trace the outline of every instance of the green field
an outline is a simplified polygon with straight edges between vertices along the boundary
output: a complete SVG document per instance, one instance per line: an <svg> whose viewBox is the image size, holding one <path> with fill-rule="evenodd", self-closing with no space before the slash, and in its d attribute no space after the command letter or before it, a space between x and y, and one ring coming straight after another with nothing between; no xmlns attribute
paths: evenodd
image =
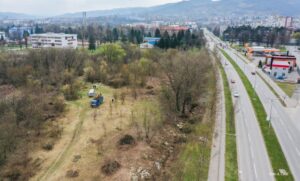
<svg viewBox="0 0 300 181"><path fill-rule="evenodd" d="M287 83L281 82L276 82L279 87L290 97L292 97L297 86L296 84Z"/></svg>

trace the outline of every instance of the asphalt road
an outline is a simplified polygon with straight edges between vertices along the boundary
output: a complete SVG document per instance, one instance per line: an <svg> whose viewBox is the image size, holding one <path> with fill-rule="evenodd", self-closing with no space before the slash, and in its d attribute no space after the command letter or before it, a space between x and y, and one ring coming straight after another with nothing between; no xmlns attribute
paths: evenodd
<svg viewBox="0 0 300 181"><path fill-rule="evenodd" d="M233 50L229 49L224 49L236 62L244 72L255 88L257 93L261 100L265 109L270 116L271 113L271 124L275 131L282 149L295 179L296 180L300 180L300 130L297 124L300 122L300 118L297 120L293 120L290 116L286 111L277 98L259 76L256 77L251 74L253 67L246 64L237 56L235 54ZM280 173L279 169L275 174L285 174L283 169ZM296 111L300 112L299 106ZM272 111L270 110L272 106Z"/></svg>
<svg viewBox="0 0 300 181"><path fill-rule="evenodd" d="M263 180L265 181L274 180L271 165L267 153L261 132L256 118L255 113L245 88L240 78L235 70L226 59L222 55L222 63L224 66L229 82L233 79L237 82L235 84L231 84L231 88L232 92L237 91L240 95L239 99L233 97L235 108L236 128L237 148L238 152L239 178L246 181L251 180L256 180L258 181ZM226 135L229 136L236 136L234 135ZM209 46L213 48L213 45ZM213 44L211 41L210 44Z"/></svg>
<svg viewBox="0 0 300 181"><path fill-rule="evenodd" d="M237 56L230 50L226 50L229 55L234 59L235 59L238 64L247 76L250 81L255 88L257 93L261 100L266 111L270 115L271 112L271 124L275 131L287 160L291 170L296 180L300 180L300 131L296 125L294 121L292 121L289 114L285 110L277 98L259 76L256 77L251 74L252 68L247 65ZM271 105L272 107L272 113L271 110Z"/></svg>

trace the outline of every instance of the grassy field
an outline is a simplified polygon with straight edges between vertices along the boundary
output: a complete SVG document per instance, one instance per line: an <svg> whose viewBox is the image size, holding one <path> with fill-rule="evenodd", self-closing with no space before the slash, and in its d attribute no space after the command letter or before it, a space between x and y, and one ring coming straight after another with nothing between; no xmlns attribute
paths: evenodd
<svg viewBox="0 0 300 181"><path fill-rule="evenodd" d="M229 180L231 181L238 180L238 171L237 152L236 137L234 136L236 133L235 124L234 109L232 100L231 93L228 81L227 76L222 66L219 64L220 69L223 81L224 92L225 98L226 120L226 142L225 163L225 180Z"/></svg>
<svg viewBox="0 0 300 181"><path fill-rule="evenodd" d="M297 85L295 84L280 82L276 82L279 87L290 97L292 97Z"/></svg>
<svg viewBox="0 0 300 181"><path fill-rule="evenodd" d="M290 181L294 180L293 176L290 170L283 152L279 143L276 135L272 127L269 127L269 123L266 121L267 115L265 110L257 94L256 93L247 77L241 69L229 55L223 50L221 50L224 56L229 60L236 70L241 78L249 96L256 113L256 116L259 122L260 127L264 138L265 143L271 163L276 180L281 181ZM286 176L284 176L279 173L279 169L283 169L289 174Z"/></svg>

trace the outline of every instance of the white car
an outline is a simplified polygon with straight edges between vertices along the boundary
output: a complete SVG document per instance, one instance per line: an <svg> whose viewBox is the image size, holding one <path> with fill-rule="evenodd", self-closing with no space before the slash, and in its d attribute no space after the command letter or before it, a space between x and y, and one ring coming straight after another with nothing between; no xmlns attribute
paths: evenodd
<svg viewBox="0 0 300 181"><path fill-rule="evenodd" d="M233 96L237 98L240 97L239 93L237 92L239 91L234 91Z"/></svg>
<svg viewBox="0 0 300 181"><path fill-rule="evenodd" d="M95 89L90 89L88 93L88 97L95 97L96 96L96 92Z"/></svg>

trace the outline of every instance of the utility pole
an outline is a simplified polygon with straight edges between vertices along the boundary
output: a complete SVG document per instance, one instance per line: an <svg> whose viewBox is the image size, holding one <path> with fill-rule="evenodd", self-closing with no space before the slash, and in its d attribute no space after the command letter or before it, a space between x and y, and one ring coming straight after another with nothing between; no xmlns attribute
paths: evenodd
<svg viewBox="0 0 300 181"><path fill-rule="evenodd" d="M272 115L272 109L273 103L273 99L271 99L270 102L270 109L268 121L269 121L269 127L271 127Z"/></svg>
<svg viewBox="0 0 300 181"><path fill-rule="evenodd" d="M254 88L255 91L256 87L257 79L256 67L255 69L255 75L253 76L255 76L253 88Z"/></svg>
<svg viewBox="0 0 300 181"><path fill-rule="evenodd" d="M86 25L86 12L83 12L82 15L83 15L82 19L83 17L82 22L82 47L84 48L85 33Z"/></svg>

